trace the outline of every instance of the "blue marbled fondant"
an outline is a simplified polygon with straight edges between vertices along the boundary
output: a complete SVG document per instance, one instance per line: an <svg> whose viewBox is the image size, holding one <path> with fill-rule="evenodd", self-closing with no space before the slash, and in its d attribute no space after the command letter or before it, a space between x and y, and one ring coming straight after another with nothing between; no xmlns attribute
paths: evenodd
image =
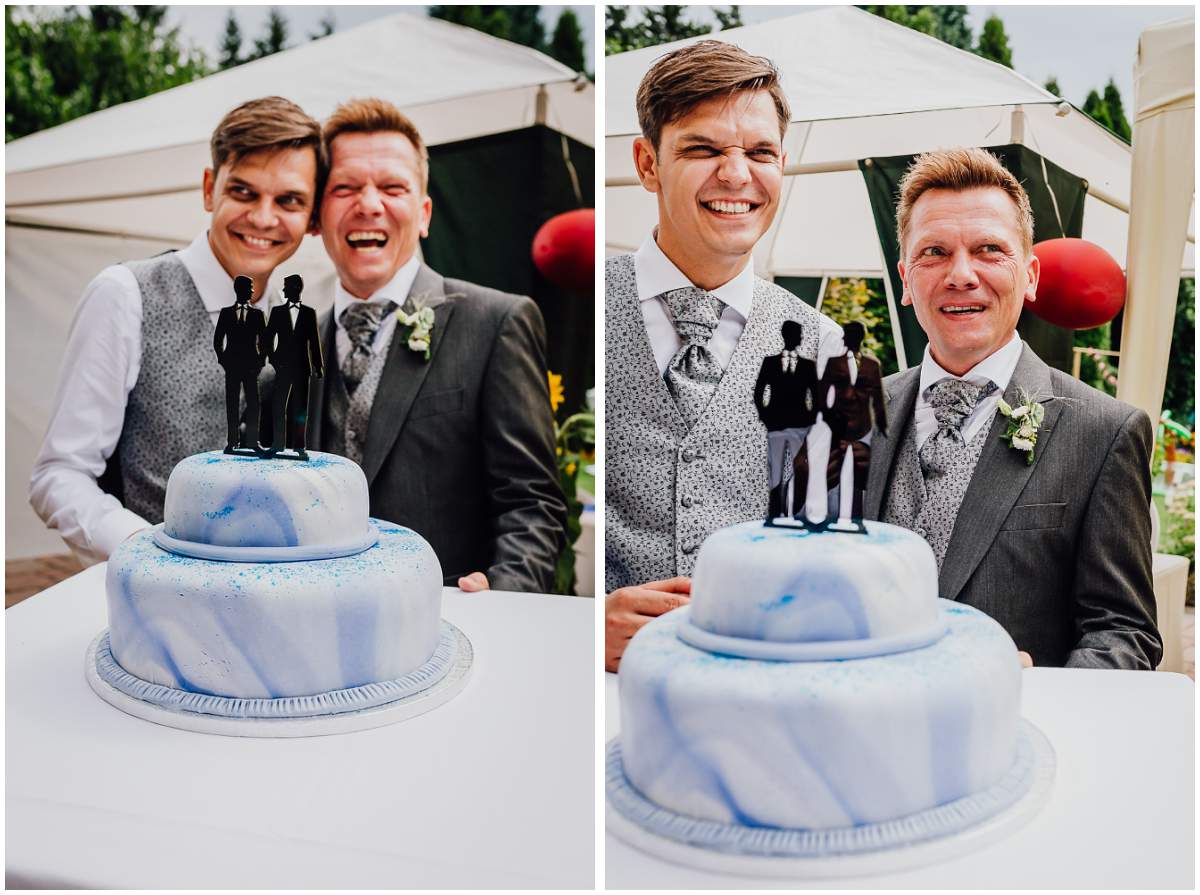
<svg viewBox="0 0 1200 895"><path fill-rule="evenodd" d="M995 785L1014 764L1021 675L1012 641L996 622L971 608L929 599L932 611L950 627L947 635L923 648L847 661L774 662L723 656L697 649L680 640L677 630L690 610L672 612L646 625L631 641L620 664L621 738L624 772L632 786L652 803L680 816L751 828L821 831L885 823L972 796Z"/></svg>
<svg viewBox="0 0 1200 895"><path fill-rule="evenodd" d="M224 547L251 547L274 548L316 547L367 540L371 534L367 528L368 485L359 465L336 455L311 452L309 462L251 458L212 452L190 456L176 465L168 481L163 530L167 536L182 541Z"/></svg>
<svg viewBox="0 0 1200 895"><path fill-rule="evenodd" d="M875 639L898 640L930 630L938 623L933 603L937 593L937 567L926 541L906 529L875 522L867 522L869 535L828 531L818 534L789 528L766 527L759 521L722 528L705 539L694 571L691 601L691 621L695 626L714 635L780 643L808 643Z"/></svg>
<svg viewBox="0 0 1200 895"><path fill-rule="evenodd" d="M126 672L148 683L214 696L259 699L309 696L398 678L427 662L437 645L442 585L442 569L428 543L413 531L387 522L378 524L378 544L355 555L310 562L262 563L218 562L174 554L158 547L148 531L124 541L109 560L107 587L112 656ZM365 520L365 496L358 512Z"/></svg>

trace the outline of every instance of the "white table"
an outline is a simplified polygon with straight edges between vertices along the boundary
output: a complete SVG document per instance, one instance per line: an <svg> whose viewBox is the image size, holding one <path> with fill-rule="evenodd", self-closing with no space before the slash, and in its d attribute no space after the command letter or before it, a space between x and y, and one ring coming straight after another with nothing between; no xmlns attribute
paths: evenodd
<svg viewBox="0 0 1200 895"><path fill-rule="evenodd" d="M814 881L814 888L1194 888L1194 686L1186 676L1166 673L1034 668L1023 672L1022 714L1045 732L1057 754L1057 769L1049 801L1027 825L1000 841L941 864L877 877ZM650 856L610 834L605 838L605 883L608 888L793 888L807 886L804 881L737 876L697 871ZM606 740L619 733L617 675L606 677Z"/></svg>
<svg viewBox="0 0 1200 895"><path fill-rule="evenodd" d="M84 650L106 623L104 567L98 565L7 611L6 880L9 886L116 888L592 888L594 881L595 817L594 600L497 592L469 595L446 589L442 614L466 633L475 647L475 660L467 687L450 702L427 714L386 727L337 736L290 739L250 739L197 734L156 725L124 714L96 697L84 679Z"/></svg>

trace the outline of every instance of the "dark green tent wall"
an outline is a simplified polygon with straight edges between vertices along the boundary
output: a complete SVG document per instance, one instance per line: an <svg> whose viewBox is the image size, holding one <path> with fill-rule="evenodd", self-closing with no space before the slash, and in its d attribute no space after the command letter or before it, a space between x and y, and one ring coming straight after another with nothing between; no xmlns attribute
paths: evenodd
<svg viewBox="0 0 1200 895"><path fill-rule="evenodd" d="M1081 236L1087 183L1020 144L987 147L1020 181L1029 195L1035 222L1034 241ZM895 220L899 181L916 156L906 155L859 160L859 166L867 185L876 229L886 263L886 274L897 305L904 291L897 268L899 250ZM1056 327L1024 311L1017 325L1019 334L1047 364L1069 373L1072 363L1073 330ZM898 344L902 342L908 367L919 364L927 341L911 307L896 307L900 331L896 336Z"/></svg>
<svg viewBox="0 0 1200 895"><path fill-rule="evenodd" d="M534 298L547 322L548 368L563 375L568 410L581 409L585 391L594 385L595 295L570 294L543 278L532 262L532 241L541 225L557 214L583 207L594 207L594 149L541 125L529 128L431 147L429 192L433 205L430 236L421 243L425 262L444 275ZM578 197L563 151L563 139L581 191Z"/></svg>

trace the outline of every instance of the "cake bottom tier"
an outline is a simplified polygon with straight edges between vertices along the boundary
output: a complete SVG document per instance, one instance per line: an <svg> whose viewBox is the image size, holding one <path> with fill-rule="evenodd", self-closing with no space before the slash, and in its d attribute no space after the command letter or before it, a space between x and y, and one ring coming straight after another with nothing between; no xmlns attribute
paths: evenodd
<svg viewBox="0 0 1200 895"><path fill-rule="evenodd" d="M269 563L218 562L176 555L158 547L147 531L125 541L110 558L106 581L111 655L121 669L144 682L195 693L247 699L269 699L309 696L403 678L429 661L438 646L443 572L431 547L415 531L378 520L379 542L356 555L318 561Z"/></svg>
<svg viewBox="0 0 1200 895"><path fill-rule="evenodd" d="M922 649L863 659L802 662L763 661L712 654L687 645L676 634L689 609L676 610L648 624L630 643L619 669L622 768L630 784L649 801L679 815L748 827L824 830L897 820L987 790L1010 772L1016 759L1021 674L1014 644L1000 624L970 607L938 600L950 628L940 640Z"/></svg>

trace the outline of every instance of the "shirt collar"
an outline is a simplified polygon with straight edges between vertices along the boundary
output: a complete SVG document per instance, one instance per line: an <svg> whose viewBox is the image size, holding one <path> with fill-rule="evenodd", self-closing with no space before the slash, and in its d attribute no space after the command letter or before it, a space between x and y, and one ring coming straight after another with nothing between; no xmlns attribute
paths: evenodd
<svg viewBox="0 0 1200 895"><path fill-rule="evenodd" d="M227 306L234 300L233 279L224 269L214 254L209 243L207 230L200 233L188 246L178 252L179 259L185 266L208 312L216 313L223 307ZM254 296L253 307L263 307L256 302L261 296Z"/></svg>
<svg viewBox="0 0 1200 895"><path fill-rule="evenodd" d="M1020 357L1023 344L1018 334L1014 331L1009 341L960 377L955 376L944 369L933 359L929 346L926 345L921 367L919 390L919 395L924 396L929 387L946 378L959 378L979 384L994 382L1000 394L1006 390Z"/></svg>
<svg viewBox="0 0 1200 895"><path fill-rule="evenodd" d="M640 303L651 300L668 291L694 285L663 252L656 242L656 232L652 232L634 255L636 284ZM708 291L739 314L744 320L748 320L752 304L754 284L753 263L747 263L746 267L732 279L718 288Z"/></svg>
<svg viewBox="0 0 1200 895"><path fill-rule="evenodd" d="M391 300L401 307L407 298L420 268L420 260L415 252L408 262L402 265L390 281L366 299L361 299L351 294L344 288L339 279L335 287L334 306L334 317L340 329L340 319L342 312L353 304L365 301L369 303L383 303Z"/></svg>

